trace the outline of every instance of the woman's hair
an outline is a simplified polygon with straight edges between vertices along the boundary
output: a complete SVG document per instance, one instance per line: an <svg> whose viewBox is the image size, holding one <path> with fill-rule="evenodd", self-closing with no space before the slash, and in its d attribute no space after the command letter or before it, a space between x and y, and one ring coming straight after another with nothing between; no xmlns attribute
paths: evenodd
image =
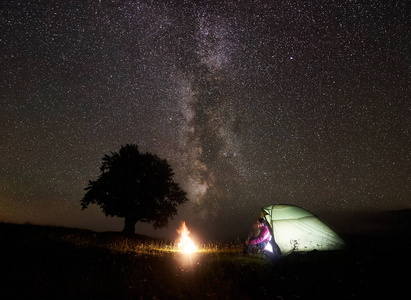
<svg viewBox="0 0 411 300"><path fill-rule="evenodd" d="M258 220L260 224L261 224L261 223L265 225L265 219L263 218L259 218L259 220Z"/></svg>

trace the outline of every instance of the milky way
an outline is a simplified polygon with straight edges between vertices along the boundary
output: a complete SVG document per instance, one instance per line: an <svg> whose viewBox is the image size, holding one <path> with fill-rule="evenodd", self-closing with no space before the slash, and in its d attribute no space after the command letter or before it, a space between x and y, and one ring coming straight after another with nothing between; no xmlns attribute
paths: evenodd
<svg viewBox="0 0 411 300"><path fill-rule="evenodd" d="M88 180L96 178L102 157L128 143L135 143L144 151L152 152L169 161L175 172L176 179L187 192L190 201L181 210L177 219L198 216L200 221L225 219L256 214L262 206L280 202L300 205L314 211L354 211L411 208L411 119L410 40L409 15L406 2L390 1L280 1L103 1L9 1L1 7L1 36L0 169L0 220L110 229L122 227L103 218L97 207L81 212L79 203Z"/></svg>

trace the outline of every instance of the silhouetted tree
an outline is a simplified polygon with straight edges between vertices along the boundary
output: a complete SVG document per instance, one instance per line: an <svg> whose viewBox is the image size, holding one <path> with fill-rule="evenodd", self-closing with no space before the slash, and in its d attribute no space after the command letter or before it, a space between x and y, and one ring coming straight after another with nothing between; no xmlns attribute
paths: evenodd
<svg viewBox="0 0 411 300"><path fill-rule="evenodd" d="M177 206L187 202L186 194L172 178L174 173L168 162L150 153L140 153L137 145L127 144L126 146L122 146L118 153L114 152L109 155L104 155L102 165L100 169L101 174L96 181L90 181L86 188L87 192L81 201L82 210L88 207L90 203L99 205L106 216L116 216L125 219L124 233L134 233L136 222L143 222L152 224L154 228L160 228L168 225L168 220L177 214Z"/></svg>

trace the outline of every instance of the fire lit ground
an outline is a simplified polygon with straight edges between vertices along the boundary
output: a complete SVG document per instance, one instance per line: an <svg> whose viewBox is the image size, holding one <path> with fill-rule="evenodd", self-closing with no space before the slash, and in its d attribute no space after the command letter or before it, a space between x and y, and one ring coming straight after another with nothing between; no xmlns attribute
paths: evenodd
<svg viewBox="0 0 411 300"><path fill-rule="evenodd" d="M242 243L211 243L198 246L198 251L190 253L183 252L177 248L178 241L174 242L150 239L144 236L125 236L119 233L100 233L76 229L0 223L0 286L2 299L400 299L409 283L409 272L411 244L409 229L381 235L357 235L345 236L348 246L347 251L331 252L312 252L304 254L292 254L274 263L260 256L241 256Z"/></svg>

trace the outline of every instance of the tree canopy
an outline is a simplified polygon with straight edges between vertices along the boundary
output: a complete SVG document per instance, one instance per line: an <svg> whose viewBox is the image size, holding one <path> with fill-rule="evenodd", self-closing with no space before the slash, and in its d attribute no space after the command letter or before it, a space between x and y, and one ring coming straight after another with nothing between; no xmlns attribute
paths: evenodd
<svg viewBox="0 0 411 300"><path fill-rule="evenodd" d="M161 159L157 156L150 153L141 153L137 145L131 144L127 144L126 146L122 146L118 153L113 151L110 155L105 155L102 160L101 173L98 179L94 181L90 180L88 185L85 189L86 193L81 201L81 205L83 210L87 208L89 204L95 204L99 205L106 216L125 218L125 224L123 232L130 233L134 233L136 222L142 222L152 224L154 228L160 228L168 225L169 219L172 219L177 213L177 206L183 204L187 201L186 194L173 179L174 173L171 167L165 159Z"/></svg>

